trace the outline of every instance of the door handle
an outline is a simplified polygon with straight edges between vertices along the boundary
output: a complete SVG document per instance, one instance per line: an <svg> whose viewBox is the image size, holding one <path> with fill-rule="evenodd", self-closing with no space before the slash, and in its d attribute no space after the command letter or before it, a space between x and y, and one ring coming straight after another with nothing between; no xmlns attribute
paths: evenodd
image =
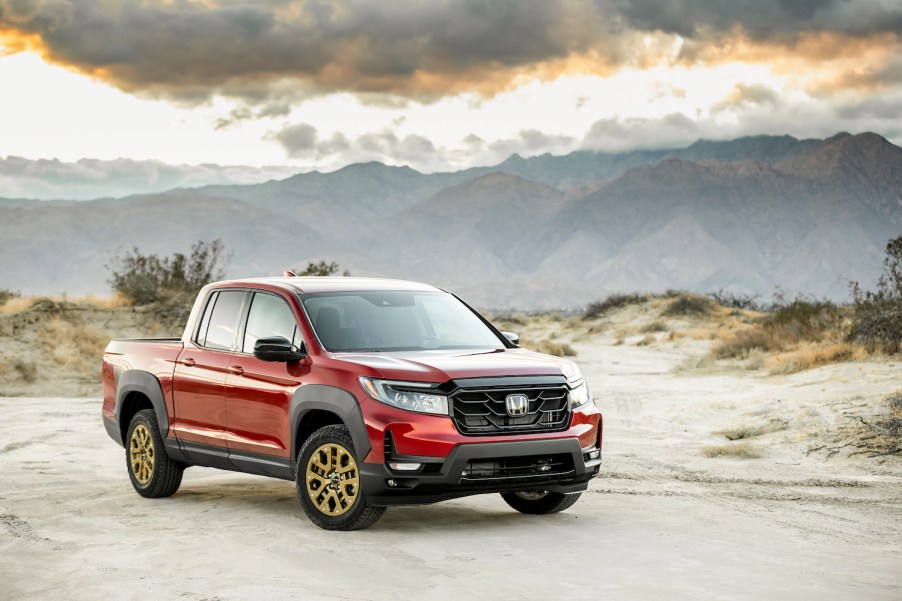
<svg viewBox="0 0 902 601"><path fill-rule="evenodd" d="M191 358L187 358L182 361L182 364L188 367L192 367L196 365L195 359Z"/></svg>
<svg viewBox="0 0 902 601"><path fill-rule="evenodd" d="M229 366L228 369L229 373L236 375L242 375L244 372L244 370L241 366L237 365L232 365L234 366Z"/></svg>

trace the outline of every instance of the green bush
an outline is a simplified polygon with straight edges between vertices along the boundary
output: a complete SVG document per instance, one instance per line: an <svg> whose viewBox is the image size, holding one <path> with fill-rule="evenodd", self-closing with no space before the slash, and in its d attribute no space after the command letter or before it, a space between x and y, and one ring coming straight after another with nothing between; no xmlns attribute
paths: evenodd
<svg viewBox="0 0 902 601"><path fill-rule="evenodd" d="M850 282L850 287L855 307L854 319L848 335L849 340L861 343L872 349L878 349L892 353L899 352L902 345L902 235L888 242L885 252L886 256L883 263L884 273L878 278L876 291L863 291L858 282Z"/></svg>
<svg viewBox="0 0 902 601"><path fill-rule="evenodd" d="M137 248L114 255L107 267L111 275L108 281L114 291L119 293L130 299L135 305L143 305L183 296L194 296L206 284L224 277L224 266L229 259L224 253L224 243L218 239L212 242L199 241L193 244L189 255L176 253L169 257L161 257L151 254L144 254Z"/></svg>
<svg viewBox="0 0 902 601"><path fill-rule="evenodd" d="M13 298L19 297L21 295L18 293L5 288L0 290L0 305L4 305L7 302Z"/></svg>

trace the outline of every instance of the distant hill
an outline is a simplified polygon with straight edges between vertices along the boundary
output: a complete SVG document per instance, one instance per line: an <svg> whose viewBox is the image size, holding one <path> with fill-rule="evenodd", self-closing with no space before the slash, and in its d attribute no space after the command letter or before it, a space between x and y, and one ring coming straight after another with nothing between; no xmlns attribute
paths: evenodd
<svg viewBox="0 0 902 601"><path fill-rule="evenodd" d="M576 307L610 292L683 288L704 292L722 289L769 296L776 286L846 300L848 279L871 283L878 273L887 239L902 234L902 150L876 134L841 134L825 140L800 140L787 136L758 136L723 142L700 141L684 149L619 153L576 152L566 156L512 157L497 167L433 174L375 163L353 165L332 173L309 173L259 184L181 189L159 194L81 202L0 201L0 286L26 292L101 292L106 290L104 265L115 248L137 246L147 251L167 254L186 250L194 240L222 238L232 255L229 276L273 274L311 259L333 259L354 273L422 279L452 289L481 307Z"/></svg>

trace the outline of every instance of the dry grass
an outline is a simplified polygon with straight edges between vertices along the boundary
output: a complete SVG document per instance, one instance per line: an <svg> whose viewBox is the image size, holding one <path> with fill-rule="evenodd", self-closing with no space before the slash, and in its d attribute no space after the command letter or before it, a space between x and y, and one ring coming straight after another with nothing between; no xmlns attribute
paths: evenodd
<svg viewBox="0 0 902 601"><path fill-rule="evenodd" d="M655 336L651 333L647 334L640 340L636 344L636 346L647 346L655 342L656 340Z"/></svg>
<svg viewBox="0 0 902 601"><path fill-rule="evenodd" d="M844 342L834 342L825 344L811 343L802 343L796 349L771 356L765 363L772 374L789 374L829 364L846 361L863 361L871 355L867 348L860 344Z"/></svg>
<svg viewBox="0 0 902 601"><path fill-rule="evenodd" d="M767 422L759 424L736 427L716 432L715 434L722 435L731 441L739 440L757 437L771 433L784 430L788 428L788 423L782 420L776 419L772 419Z"/></svg>
<svg viewBox="0 0 902 601"><path fill-rule="evenodd" d="M653 333L669 331L666 325L660 321L655 321L643 327L640 331L642 333Z"/></svg>
<svg viewBox="0 0 902 601"><path fill-rule="evenodd" d="M858 447L864 450L857 452L874 457L902 454L902 390L898 390L885 398L885 410L881 415L866 418L858 417L859 441Z"/></svg>
<svg viewBox="0 0 902 601"><path fill-rule="evenodd" d="M588 305L583 315L583 319L588 320L601 317L612 310L621 308L627 306L645 303L650 298L648 295L635 293L629 294L616 293L610 295L601 301L595 302Z"/></svg>
<svg viewBox="0 0 902 601"><path fill-rule="evenodd" d="M744 459L752 459L764 456L759 449L745 442L737 443L721 445L711 445L702 447L701 451L704 456L711 458L719 458L730 457Z"/></svg>
<svg viewBox="0 0 902 601"><path fill-rule="evenodd" d="M691 316L697 316L709 314L715 305L710 299L701 296L688 294L681 294L667 306L662 315L670 317Z"/></svg>
<svg viewBox="0 0 902 601"><path fill-rule="evenodd" d="M576 356L577 352L568 344L555 342L549 339L544 339L536 342L528 342L524 343L521 341L521 347L530 349L536 352L557 356Z"/></svg>
<svg viewBox="0 0 902 601"><path fill-rule="evenodd" d="M55 317L38 326L37 333L38 340L44 351L44 359L86 378L95 378L100 368L99 361L109 340L108 334L83 323L68 321L60 317Z"/></svg>
<svg viewBox="0 0 902 601"><path fill-rule="evenodd" d="M70 297L65 295L55 296L19 296L10 298L4 304L0 305L0 314L13 314L27 311L40 301L47 300L57 303L70 303L83 306L108 309L129 306L131 302L119 293L103 297L92 295L81 297Z"/></svg>

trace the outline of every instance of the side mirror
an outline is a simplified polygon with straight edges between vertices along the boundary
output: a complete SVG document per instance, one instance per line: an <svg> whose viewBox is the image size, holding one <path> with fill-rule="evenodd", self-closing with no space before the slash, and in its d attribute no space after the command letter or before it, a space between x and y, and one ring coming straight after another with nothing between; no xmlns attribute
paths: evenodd
<svg viewBox="0 0 902 601"><path fill-rule="evenodd" d="M290 362L299 360L307 356L306 350L302 342L300 349L293 348L291 343L287 338L279 336L258 339L254 345L254 356L259 359L264 361L281 362Z"/></svg>
<svg viewBox="0 0 902 601"><path fill-rule="evenodd" d="M518 334L510 332L501 332L502 335L509 341L516 346L519 346L520 339Z"/></svg>

